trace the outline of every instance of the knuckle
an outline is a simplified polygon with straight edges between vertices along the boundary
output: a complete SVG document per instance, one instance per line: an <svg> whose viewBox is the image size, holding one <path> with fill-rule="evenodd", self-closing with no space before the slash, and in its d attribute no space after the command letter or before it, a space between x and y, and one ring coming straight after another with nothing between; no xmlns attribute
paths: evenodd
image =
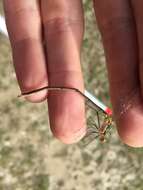
<svg viewBox="0 0 143 190"><path fill-rule="evenodd" d="M60 33L70 31L71 28L75 26L80 26L82 23L83 22L79 19L73 19L65 17L56 17L45 21L44 24L46 30L46 34L49 35L57 33Z"/></svg>
<svg viewBox="0 0 143 190"><path fill-rule="evenodd" d="M27 34L24 34L26 35L15 37L14 39L14 35L11 39L11 43L13 55L13 59L14 58L16 57L17 59L17 55L19 57L20 55L24 55L24 58L26 59L28 55L32 54L36 49L39 45L40 48L41 44L41 40L40 38L31 36ZM24 60L24 59L22 60L23 62Z"/></svg>
<svg viewBox="0 0 143 190"><path fill-rule="evenodd" d="M134 29L134 21L132 17L116 17L118 18L113 18L110 20L104 21L101 25L100 27L101 33L104 39L110 39L115 36L119 35L120 33L127 32L127 33L132 30Z"/></svg>
<svg viewBox="0 0 143 190"><path fill-rule="evenodd" d="M29 13L29 14L38 13L38 9L37 8L29 7L22 7L18 8L10 7L6 8L5 6L5 14L8 16L13 16L18 17L16 16L21 16L25 15Z"/></svg>

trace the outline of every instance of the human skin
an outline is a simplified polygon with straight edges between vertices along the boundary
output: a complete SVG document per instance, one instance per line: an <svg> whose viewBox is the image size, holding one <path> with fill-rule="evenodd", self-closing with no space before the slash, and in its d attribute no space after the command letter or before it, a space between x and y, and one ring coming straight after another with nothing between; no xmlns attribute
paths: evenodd
<svg viewBox="0 0 143 190"><path fill-rule="evenodd" d="M64 86L77 88L83 92L84 87L80 63L80 54L84 30L84 14L81 0L20 0L8 0L4 0L4 5L6 20L12 48L14 64L15 69L19 85L22 92L26 92L46 86ZM111 100L113 105L114 115L116 121L119 134L123 142L132 147L143 147L143 107L142 103L143 87L143 77L142 73L143 67L142 59L143 55L143 19L143 13L142 9L143 5L143 0L93 0L93 4L98 25L101 32L107 63L109 79ZM86 132L84 109L83 102L79 96L72 92L54 94L52 93L48 94L45 90L26 97L29 102L41 102L48 98L49 116L51 129L54 135L63 142L68 144L76 142L82 138Z"/></svg>

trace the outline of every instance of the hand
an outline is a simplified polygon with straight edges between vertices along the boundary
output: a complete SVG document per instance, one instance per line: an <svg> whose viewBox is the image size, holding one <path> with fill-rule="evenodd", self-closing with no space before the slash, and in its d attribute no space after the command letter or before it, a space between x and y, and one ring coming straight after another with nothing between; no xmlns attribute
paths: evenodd
<svg viewBox="0 0 143 190"><path fill-rule="evenodd" d="M11 0L5 0L4 4L8 29L10 37L13 53L14 64L18 81L22 92L33 90L47 85L52 86L68 86L77 88L83 92L83 82L80 64L80 49L83 37L83 29L84 23L82 5L81 0L74 0L70 1L64 0L23 0L14 0L11 4ZM115 0L94 0L95 11L99 27L102 35L107 61L107 65L109 74L110 88L111 96L119 133L123 141L130 146L143 146L143 127L141 126L143 122L142 109L142 84L143 78L141 75L142 47L143 49L142 38L142 11L143 4L141 0L135 1L123 0L119 0L115 2ZM51 128L55 136L66 143L72 143L77 141L85 134L86 128L85 129L84 111L81 100L71 92L63 95L49 95L48 98L50 121ZM44 101L47 97L47 92L43 91L27 97L28 101L37 102Z"/></svg>

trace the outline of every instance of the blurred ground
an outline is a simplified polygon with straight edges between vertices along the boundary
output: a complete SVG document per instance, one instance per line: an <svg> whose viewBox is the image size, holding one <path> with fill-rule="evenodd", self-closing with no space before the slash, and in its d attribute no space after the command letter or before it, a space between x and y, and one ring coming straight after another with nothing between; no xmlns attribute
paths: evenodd
<svg viewBox="0 0 143 190"><path fill-rule="evenodd" d="M95 141L87 147L81 149L78 144L67 146L62 144L53 138L48 127L47 110L46 102L38 105L27 103L26 101L17 99L19 92L12 64L11 52L9 42L0 33L0 190L86 190L143 190L143 172L142 149L132 149L127 147L120 142L114 129L108 142L103 145ZM86 32L84 40L84 45L82 55L82 61L86 87L107 104L110 105L109 101L108 90L107 76L105 68L105 61L104 54L99 33L95 24L91 1L85 0L84 3L86 15ZM2 7L0 3L0 10L2 13Z"/></svg>

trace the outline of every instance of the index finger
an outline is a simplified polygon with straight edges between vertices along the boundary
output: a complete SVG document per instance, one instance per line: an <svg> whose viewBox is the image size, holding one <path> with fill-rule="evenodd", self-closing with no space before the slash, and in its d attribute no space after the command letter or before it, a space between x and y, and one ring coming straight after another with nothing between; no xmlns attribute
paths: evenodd
<svg viewBox="0 0 143 190"><path fill-rule="evenodd" d="M4 0L4 6L7 25L8 30L10 38L12 49L14 65L19 85L22 92L29 91L38 88L42 87L48 84L47 68L45 58L42 41L42 30L40 14L40 9L39 0L12 0L14 1L8 0ZM37 102L41 101L47 97L47 93L48 92L44 91L27 97L27 99L33 102Z"/></svg>

